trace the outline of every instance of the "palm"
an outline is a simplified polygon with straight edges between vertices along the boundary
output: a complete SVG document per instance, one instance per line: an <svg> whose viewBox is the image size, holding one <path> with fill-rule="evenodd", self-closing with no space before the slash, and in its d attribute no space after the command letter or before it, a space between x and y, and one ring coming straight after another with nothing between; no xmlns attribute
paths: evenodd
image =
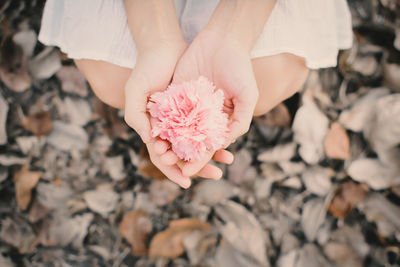
<svg viewBox="0 0 400 267"><path fill-rule="evenodd" d="M230 116L231 122L230 126L231 134L227 143L228 144L233 140L247 131L249 126L258 96L258 91L253 72L249 55L234 42L228 43L216 34L208 32L202 32L196 38L178 62L174 75L173 82L179 83L183 81L196 79L200 76L204 76L211 80L216 86L224 91L225 95L225 110ZM188 168L192 171L183 171L186 173L194 173L204 165L212 156L213 152L209 152L208 157L197 162L189 163L183 168Z"/></svg>

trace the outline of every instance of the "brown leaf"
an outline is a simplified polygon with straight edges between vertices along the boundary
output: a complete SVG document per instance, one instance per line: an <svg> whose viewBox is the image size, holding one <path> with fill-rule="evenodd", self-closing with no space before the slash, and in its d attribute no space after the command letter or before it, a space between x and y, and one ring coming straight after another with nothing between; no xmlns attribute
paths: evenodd
<svg viewBox="0 0 400 267"><path fill-rule="evenodd" d="M280 103L265 115L256 119L256 123L260 123L270 127L290 127L291 120L291 116L287 107L282 103Z"/></svg>
<svg viewBox="0 0 400 267"><path fill-rule="evenodd" d="M153 178L156 180L163 180L168 178L151 162L147 149L145 145L143 145L140 150L140 156L141 160L139 165L138 167L138 171L140 175L146 178Z"/></svg>
<svg viewBox="0 0 400 267"><path fill-rule="evenodd" d="M118 138L127 139L127 131L128 127L127 125L118 114L118 110L103 103L97 98L95 98L92 104L93 106L94 114L104 119L105 123L104 129L107 135L113 138L120 137Z"/></svg>
<svg viewBox="0 0 400 267"><path fill-rule="evenodd" d="M50 113L46 111L40 111L24 118L21 123L24 128L29 131L30 131L37 136L41 136L46 135L50 133L53 127L53 124Z"/></svg>
<svg viewBox="0 0 400 267"><path fill-rule="evenodd" d="M1 49L0 77L4 84L9 88L16 92L22 92L29 88L31 84L31 78L27 70L27 60L24 54L22 49L19 45L15 44L11 36L10 36L0 45Z"/></svg>
<svg viewBox="0 0 400 267"><path fill-rule="evenodd" d="M35 187L38 182L40 177L41 177L42 173L38 172L33 172L29 171L29 166L25 164L20 170L15 173L13 178L14 180L16 192L16 197L18 205L21 210L25 210L28 206L30 202L31 198L31 190Z"/></svg>
<svg viewBox="0 0 400 267"><path fill-rule="evenodd" d="M56 74L57 78L61 81L61 84L62 90L68 93L75 94L80 96L83 97L87 96L88 92L88 87L85 78L77 68L73 66L63 66Z"/></svg>
<svg viewBox="0 0 400 267"><path fill-rule="evenodd" d="M132 254L135 256L141 256L147 254L147 248L146 243L148 235L152 232L152 223L146 211L140 210L135 211L129 212L125 214L119 226L119 231L124 238L132 245Z"/></svg>
<svg viewBox="0 0 400 267"><path fill-rule="evenodd" d="M345 218L352 210L356 204L364 200L366 196L366 189L361 185L355 184L352 180L341 185L341 187L336 194L333 199L328 208L328 211L334 216L338 218Z"/></svg>
<svg viewBox="0 0 400 267"><path fill-rule="evenodd" d="M211 230L211 225L208 223L195 218L186 218L182 219L171 221L169 227L165 230L156 234L152 240L150 244L149 255L150 258L156 258L160 257L173 259L179 256L184 253L184 247L182 241L184 236L194 231L198 230L206 232Z"/></svg>
<svg viewBox="0 0 400 267"><path fill-rule="evenodd" d="M344 128L338 123L334 122L331 126L326 136L324 144L325 146L325 152L327 157L334 159L340 159L344 160L350 158L350 143L349 138Z"/></svg>

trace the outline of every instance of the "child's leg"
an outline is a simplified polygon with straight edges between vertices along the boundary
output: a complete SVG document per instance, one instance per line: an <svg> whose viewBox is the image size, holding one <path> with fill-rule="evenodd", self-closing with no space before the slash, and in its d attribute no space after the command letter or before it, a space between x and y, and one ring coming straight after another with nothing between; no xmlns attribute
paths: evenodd
<svg viewBox="0 0 400 267"><path fill-rule="evenodd" d="M254 114L256 116L264 114L270 110L275 106L299 90L306 80L309 71L305 64L304 59L292 54L285 53L277 55L258 58L252 60L254 70L259 90L259 99ZM102 61L90 60L84 60L74 60L77 66L87 79L95 93L101 100L107 104L117 108L124 108L124 87L132 69L122 67Z"/></svg>
<svg viewBox="0 0 400 267"><path fill-rule="evenodd" d="M278 104L291 96L299 90L300 90L307 78L309 70L306 66L303 58L287 53L253 59L252 63L259 91L259 98L254 112L254 116L257 116L265 114Z"/></svg>
<svg viewBox="0 0 400 267"><path fill-rule="evenodd" d="M123 109L125 104L124 88L128 78L132 70L128 68L123 67L103 61L97 60L83 59L79 59L74 61L79 70L81 71L88 81L95 94L105 103L111 106L116 108Z"/></svg>

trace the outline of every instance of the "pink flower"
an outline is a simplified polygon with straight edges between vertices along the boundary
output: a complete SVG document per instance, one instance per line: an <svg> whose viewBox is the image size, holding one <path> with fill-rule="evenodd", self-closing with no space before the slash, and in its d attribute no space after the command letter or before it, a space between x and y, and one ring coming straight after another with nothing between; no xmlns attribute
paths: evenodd
<svg viewBox="0 0 400 267"><path fill-rule="evenodd" d="M207 150L216 150L221 148L225 142L228 131L228 115L223 112L224 94L221 89L216 90L215 86L205 77L199 77L199 79L181 83L182 84L171 84L165 91L152 94L147 107L151 115L155 120L152 124L152 136L167 140L171 143L172 149L176 154L180 158L187 161L200 159Z"/></svg>

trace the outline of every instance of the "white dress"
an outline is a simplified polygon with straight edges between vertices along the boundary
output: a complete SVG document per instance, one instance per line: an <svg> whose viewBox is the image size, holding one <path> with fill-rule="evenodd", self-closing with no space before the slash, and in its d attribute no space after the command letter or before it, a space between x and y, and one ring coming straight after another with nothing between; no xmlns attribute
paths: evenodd
<svg viewBox="0 0 400 267"><path fill-rule="evenodd" d="M252 58L274 55L287 52L304 58L308 67L314 69L336 66L338 50L350 48L352 44L352 29L350 12L345 0L278 0L264 28L251 53ZM132 68L136 63L137 51L127 23L123 0L47 0L43 14L39 40L46 45L57 46L70 57L76 59L87 59L102 60L122 66ZM180 24L185 40L190 43L208 21L218 3L218 0L175 0L175 5Z"/></svg>

